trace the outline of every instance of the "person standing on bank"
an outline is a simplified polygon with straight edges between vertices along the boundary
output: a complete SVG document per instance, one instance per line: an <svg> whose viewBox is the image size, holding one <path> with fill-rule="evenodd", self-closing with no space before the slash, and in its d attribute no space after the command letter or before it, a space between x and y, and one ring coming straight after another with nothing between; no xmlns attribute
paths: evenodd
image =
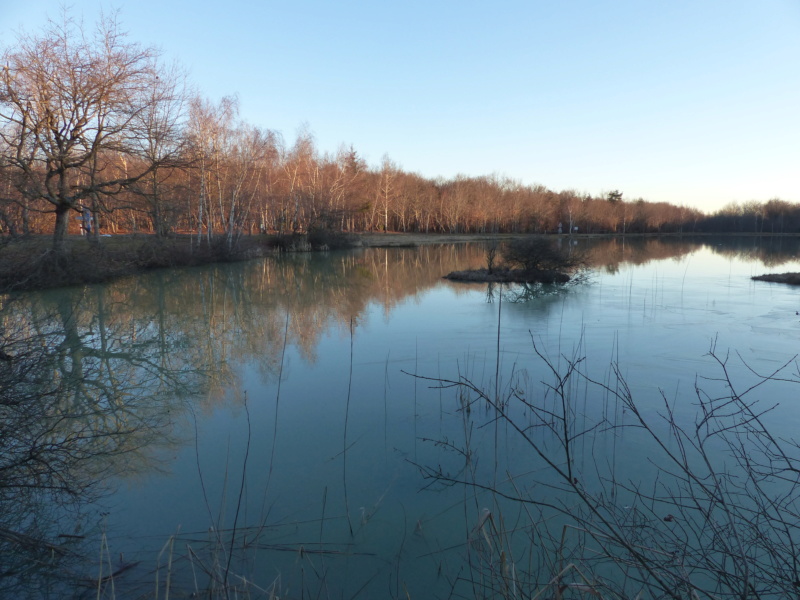
<svg viewBox="0 0 800 600"><path fill-rule="evenodd" d="M85 235L89 236L91 233L92 221L92 217L91 212L88 207L84 206L82 214L83 220L83 227Z"/></svg>

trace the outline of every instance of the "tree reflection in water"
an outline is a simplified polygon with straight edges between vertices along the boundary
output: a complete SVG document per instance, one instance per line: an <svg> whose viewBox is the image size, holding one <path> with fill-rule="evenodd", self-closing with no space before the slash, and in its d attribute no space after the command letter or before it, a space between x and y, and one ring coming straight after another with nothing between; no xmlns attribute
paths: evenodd
<svg viewBox="0 0 800 600"><path fill-rule="evenodd" d="M189 406L205 413L225 398L224 388L239 389L239 369L246 365L268 381L278 377L285 342L309 363L315 362L321 337L337 327L343 336L376 304L388 315L398 304L440 284L457 291L466 288L440 279L449 271L483 266L485 257L481 245L377 249L326 255L298 255L231 265L158 272L109 284L0 298L0 596L61 596L67 585L97 577L103 516L86 507L109 491L105 483L123 474L126 478L158 468L158 453L177 443ZM614 272L623 263L642 264L655 258L680 258L706 245L719 254L757 256L767 266L796 257L796 242L774 239L766 250L751 239L695 240L676 238L637 240L615 239L586 242L594 267ZM537 298L545 312L553 303L534 289L523 290L519 300ZM105 573L127 567L115 557L103 567Z"/></svg>
<svg viewBox="0 0 800 600"><path fill-rule="evenodd" d="M133 473L153 468L153 451L174 443L171 414L185 398L198 393L209 384L209 374L176 352L182 342L157 319L119 319L104 287L62 290L46 294L2 299L0 310L0 560L0 594L38 597L63 590L64 581L72 583L93 574L85 570L87 558L96 562L98 535L89 534L99 526L99 515L85 509L105 493L104 481L120 472Z"/></svg>

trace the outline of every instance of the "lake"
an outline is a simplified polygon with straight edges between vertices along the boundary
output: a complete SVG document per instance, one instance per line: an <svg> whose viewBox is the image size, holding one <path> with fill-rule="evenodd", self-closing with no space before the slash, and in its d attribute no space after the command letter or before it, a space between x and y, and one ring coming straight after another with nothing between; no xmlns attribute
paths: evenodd
<svg viewBox="0 0 800 600"><path fill-rule="evenodd" d="M564 288L455 284L441 278L450 271L484 265L482 244L439 245L276 256L247 262L155 272L102 285L14 295L2 298L3 457L0 462L0 593L36 597L90 594L94 597L222 597L529 597L538 591L578 594L583 589L626 591L700 588L721 591L708 564L737 545L770 576L796 577L794 565L773 564L773 555L732 523L759 523L763 532L794 505L796 474L762 473L764 463L795 463L763 445L762 424L777 439L790 439L800 424L797 389L800 296L794 287L750 280L766 272L800 271L798 239L778 237L558 240L565 251L586 253L592 268L588 282ZM740 499L735 511L701 508L724 492ZM640 553L659 565L649 574L630 566ZM770 543L793 547L793 524ZM759 475L745 478L737 470L750 456ZM701 560L693 552L705 544L713 547Z"/></svg>

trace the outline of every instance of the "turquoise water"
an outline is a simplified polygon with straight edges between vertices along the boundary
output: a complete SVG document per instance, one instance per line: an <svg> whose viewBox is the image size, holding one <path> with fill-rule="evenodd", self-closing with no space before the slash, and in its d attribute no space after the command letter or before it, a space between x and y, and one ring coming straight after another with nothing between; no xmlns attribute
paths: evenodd
<svg viewBox="0 0 800 600"><path fill-rule="evenodd" d="M412 249L363 249L345 253L268 258L262 261L156 273L103 286L25 295L4 308L16 321L46 323L57 380L82 364L82 396L94 409L80 414L97 428L120 422L131 424L132 449L109 453L102 471L105 496L53 524L52 533L80 531L83 546L104 557L103 573L126 569L115 578L113 594L120 598L165 588L168 571L173 595L226 584L266 597L428 597L513 595L502 585L539 590L552 575L549 541L559 537L564 516L553 517L550 535L537 530L542 508L505 500L487 488L548 502L566 502L563 487L521 433L535 437L563 468L563 448L531 406L558 413L557 375L577 369L562 389L570 404L574 478L599 483L600 471L632 481L652 481L653 467L647 435L618 427L634 422L612 390L621 390L611 365L616 365L641 413L655 421L671 405L678 423L693 424L699 412L696 388L719 390L722 366L709 352L712 347L742 391L794 358L800 329L800 299L794 287L751 281L752 274L800 270L793 248L775 248L775 241L740 241L595 242L591 249L596 265L589 282L559 291L544 289L519 302L519 289L487 291L486 285L455 285L440 278L450 270L480 266L484 257L479 246L441 246ZM777 407L767 418L777 435L791 435L798 427L795 385L772 382L750 393ZM502 420L476 390L506 407ZM475 391L440 383L467 380ZM425 468L439 473L439 482L423 477ZM81 567L94 578L101 566ZM442 485L450 479L475 485Z"/></svg>

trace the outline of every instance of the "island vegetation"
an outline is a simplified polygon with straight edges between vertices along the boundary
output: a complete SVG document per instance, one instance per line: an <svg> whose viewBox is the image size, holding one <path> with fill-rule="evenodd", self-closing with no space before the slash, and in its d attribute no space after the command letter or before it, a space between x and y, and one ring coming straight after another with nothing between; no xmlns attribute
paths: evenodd
<svg viewBox="0 0 800 600"><path fill-rule="evenodd" d="M571 247L567 249L560 248L552 239L541 237L525 237L512 239L499 245L495 241L486 246L486 268L456 271L451 272L444 277L453 281L499 283L538 284L564 284L573 280L573 276L587 266L585 254ZM498 253L501 258L501 265L495 265Z"/></svg>

